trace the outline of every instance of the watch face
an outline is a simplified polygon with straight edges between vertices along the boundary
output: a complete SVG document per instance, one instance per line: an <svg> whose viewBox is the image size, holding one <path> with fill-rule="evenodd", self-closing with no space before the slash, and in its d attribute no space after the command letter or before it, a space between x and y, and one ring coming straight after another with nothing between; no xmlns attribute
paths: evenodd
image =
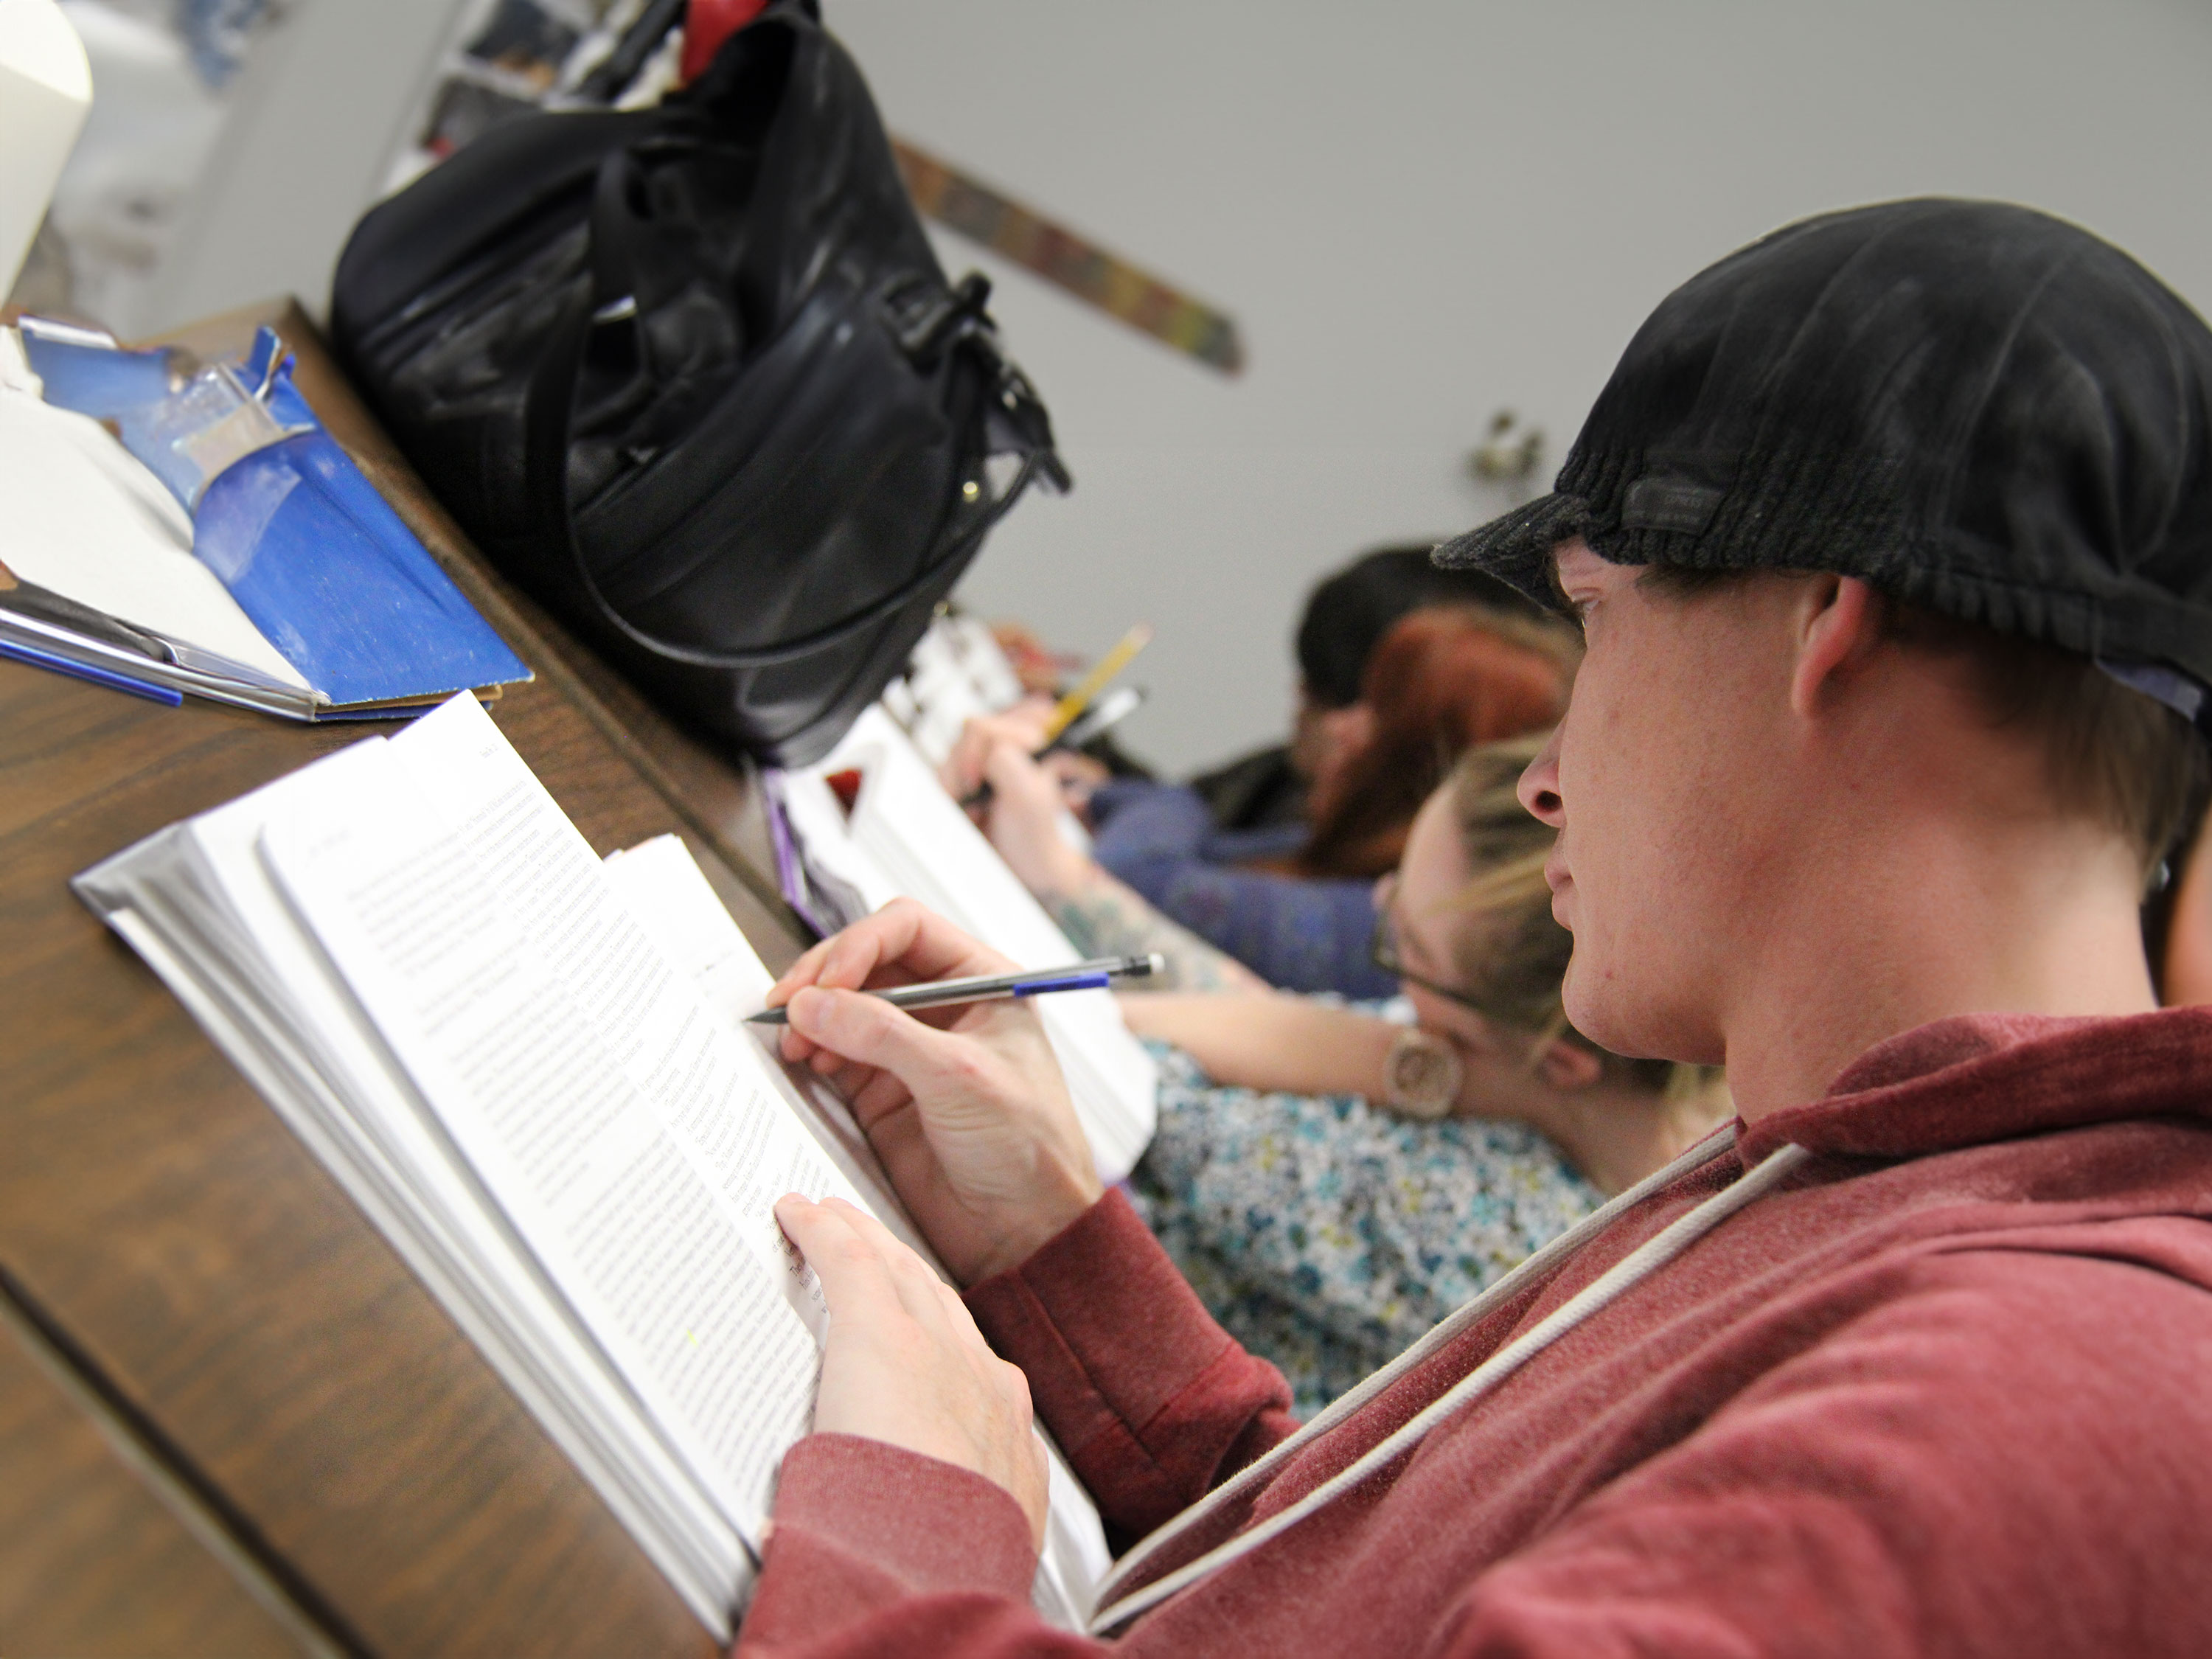
<svg viewBox="0 0 2212 1659"><path fill-rule="evenodd" d="M1437 1119L1448 1115L1455 1102L1464 1073L1458 1054L1447 1043L1414 1027L1403 1031L1393 1043L1385 1069L1389 1105L1404 1114L1425 1119Z"/></svg>

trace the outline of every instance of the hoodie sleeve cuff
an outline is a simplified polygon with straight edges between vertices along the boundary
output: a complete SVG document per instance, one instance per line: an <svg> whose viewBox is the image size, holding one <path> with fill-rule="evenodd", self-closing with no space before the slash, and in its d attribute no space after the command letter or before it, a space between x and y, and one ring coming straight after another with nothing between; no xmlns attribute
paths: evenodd
<svg viewBox="0 0 2212 1659"><path fill-rule="evenodd" d="M817 1432L799 1442L783 1460L761 1577L745 1622L747 1638L786 1638L830 1630L907 1597L951 1593L980 1593L1027 1604L1037 1561L1028 1521L1012 1496L981 1476L945 1462L865 1437Z"/></svg>
<svg viewBox="0 0 2212 1659"><path fill-rule="evenodd" d="M1218 1325L1120 1192L1112 1191L1016 1268L978 1283L965 1297L980 1328L996 1352L1024 1370L1036 1407L1112 1525L1134 1532L1146 1530L1202 1494L1224 1469L1247 1459L1289 1427L1287 1389L1273 1368L1248 1354Z"/></svg>

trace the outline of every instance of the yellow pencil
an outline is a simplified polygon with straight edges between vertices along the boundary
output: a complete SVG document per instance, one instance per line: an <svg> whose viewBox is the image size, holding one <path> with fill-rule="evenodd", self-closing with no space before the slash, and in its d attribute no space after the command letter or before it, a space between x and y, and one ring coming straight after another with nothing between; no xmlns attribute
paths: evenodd
<svg viewBox="0 0 2212 1659"><path fill-rule="evenodd" d="M1047 745L1057 738L1100 692L1148 643L1153 634L1149 624L1140 623L1132 627L1112 649L1101 658L1082 681L1059 700L1043 732L1041 742Z"/></svg>

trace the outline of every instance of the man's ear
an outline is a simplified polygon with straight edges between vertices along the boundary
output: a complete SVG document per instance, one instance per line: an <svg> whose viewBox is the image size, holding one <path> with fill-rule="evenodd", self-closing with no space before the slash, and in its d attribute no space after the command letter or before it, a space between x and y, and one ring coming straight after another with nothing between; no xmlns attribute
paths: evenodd
<svg viewBox="0 0 2212 1659"><path fill-rule="evenodd" d="M1790 685L1791 711L1802 717L1814 713L1824 691L1850 677L1881 642L1884 634L1885 602L1881 595L1859 579L1821 572L1805 583L1794 613L1797 653Z"/></svg>
<svg viewBox="0 0 2212 1659"><path fill-rule="evenodd" d="M1562 1036L1547 1042L1539 1059L1537 1069L1544 1082L1555 1090L1569 1093L1595 1085L1603 1075L1603 1060L1589 1048Z"/></svg>

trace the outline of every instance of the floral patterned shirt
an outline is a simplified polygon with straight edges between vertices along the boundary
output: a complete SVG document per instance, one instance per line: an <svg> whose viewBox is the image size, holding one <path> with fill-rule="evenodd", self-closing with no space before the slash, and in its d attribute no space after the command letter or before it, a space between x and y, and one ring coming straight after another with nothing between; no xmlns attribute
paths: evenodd
<svg viewBox="0 0 2212 1659"><path fill-rule="evenodd" d="M1522 1126L1466 1118L1425 1122L1401 1117L1350 1096L1307 1097L1215 1085L1182 1050L1154 1042L1161 1064L1158 1133L1129 1181L1138 1208L1211 1311L1237 1340L1285 1372L1299 1413L1308 1418L1417 1340L1444 1316L1598 1205L1601 1194L1547 1139Z"/></svg>

